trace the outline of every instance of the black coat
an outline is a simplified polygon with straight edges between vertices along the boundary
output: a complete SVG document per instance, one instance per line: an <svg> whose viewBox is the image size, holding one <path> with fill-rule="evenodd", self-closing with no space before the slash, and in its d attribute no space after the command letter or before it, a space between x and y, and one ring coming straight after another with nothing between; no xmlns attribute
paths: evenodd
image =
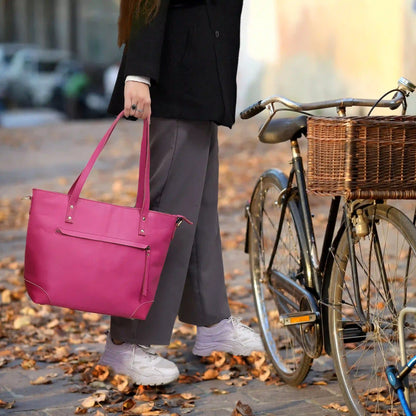
<svg viewBox="0 0 416 416"><path fill-rule="evenodd" d="M169 0L162 0L158 15L148 24L134 22L129 42L125 48L118 76L109 108L110 113L117 114L124 108L124 80L127 75L147 76L151 78L152 115L158 117L198 120L210 120L222 125L231 126L235 119L236 89L236 76L238 60L241 10L243 0L206 0L205 4L186 6L187 0L183 0L184 7L174 7L169 5Z"/></svg>

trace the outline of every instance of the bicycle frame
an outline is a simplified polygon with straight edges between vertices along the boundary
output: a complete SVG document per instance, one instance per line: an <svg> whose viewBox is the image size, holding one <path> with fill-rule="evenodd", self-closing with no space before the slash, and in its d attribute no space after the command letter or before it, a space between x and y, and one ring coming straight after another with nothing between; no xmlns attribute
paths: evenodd
<svg viewBox="0 0 416 416"><path fill-rule="evenodd" d="M272 253L267 269L267 273L270 277L274 272L272 268L282 229L287 205L293 196L299 198L299 206L304 234L299 233L307 238L301 243L306 247L304 260L305 272L305 278L304 285L314 300L314 303L308 297L309 305L315 303L320 311L320 316L311 317L311 312L315 312L313 305L310 311L305 311L303 323L311 323L323 316L323 324L326 328L325 315L326 302L323 298L324 292L323 286L327 272L327 266L332 265L330 258L332 252L337 243L337 236L334 237L340 210L341 196L332 198L320 258L318 252L307 191L303 163L298 141L295 137L291 141L292 157L292 168L289 175L287 186L283 194L279 198L282 204L282 213L279 221ZM352 224L348 207L353 211L361 206L370 203L365 201L361 202L356 201L352 203L346 202L342 214L341 223L337 235L340 235L345 228L347 231L355 305L361 323L361 327L369 329L368 318L363 309L360 295L353 238ZM384 290L387 295L387 304L393 314L397 313L392 305L388 281L384 266L383 255L378 238L376 225L372 223L372 234L374 238L374 248L381 275L381 279ZM330 347L324 330L325 351L330 352ZM279 274L279 279L283 281L284 277ZM297 321L300 315L295 315ZM297 187L293 185L295 179Z"/></svg>

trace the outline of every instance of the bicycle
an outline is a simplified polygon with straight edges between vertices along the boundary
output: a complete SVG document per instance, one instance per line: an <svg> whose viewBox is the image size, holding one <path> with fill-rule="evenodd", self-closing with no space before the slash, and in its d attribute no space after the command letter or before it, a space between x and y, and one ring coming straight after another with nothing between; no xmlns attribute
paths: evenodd
<svg viewBox="0 0 416 416"><path fill-rule="evenodd" d="M403 307L416 303L416 288L411 285L410 278L416 276L416 227L403 212L385 202L387 198L416 198L415 182L412 190L390 192L390 185L375 190L371 189L345 191L345 187L351 185L355 175L354 150L361 143L362 139L342 142L341 151L350 151L341 164L341 169L348 167L348 177L344 177L339 189L322 192L332 196L320 258L318 252L308 194L311 181L307 182L298 139L308 135L308 146L315 141L309 138L311 129L318 119L317 137L322 133L318 123L328 121L342 126L342 136L354 130L350 124L364 120L369 131L384 123L398 123L412 129L416 119L406 116L406 98L416 87L402 77L396 87L377 100L349 98L302 104L277 95L257 102L240 113L241 118L248 119L268 108L270 114L257 135L261 142L272 143L290 142L291 154L291 168L288 176L278 169L267 169L258 179L246 210L247 217L246 252L248 252L254 301L264 345L279 377L289 385L299 385L308 374L314 359L326 352L333 358L336 373L342 392L351 414L357 415L394 412L398 406L383 370L397 361L398 353L397 330L398 314ZM395 109L402 105L402 116L385 117L346 117L346 107L372 107L383 107ZM310 111L335 107L339 117L329 118L310 117ZM284 109L303 114L293 118L273 118ZM308 173L321 165L308 159ZM409 320L406 324L406 331L416 328L415 323ZM331 182L332 175L325 172L320 174ZM335 166L341 153L330 158ZM391 99L385 99L389 93L395 93ZM406 178L399 187L408 184Z"/></svg>

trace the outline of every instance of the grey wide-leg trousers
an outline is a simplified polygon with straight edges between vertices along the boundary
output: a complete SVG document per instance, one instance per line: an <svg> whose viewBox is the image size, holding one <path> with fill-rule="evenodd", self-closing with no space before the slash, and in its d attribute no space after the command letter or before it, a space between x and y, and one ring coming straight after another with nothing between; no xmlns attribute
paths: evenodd
<svg viewBox="0 0 416 416"><path fill-rule="evenodd" d="M217 207L218 199L218 151L217 126L211 122L153 118L150 127L151 170L150 175L151 209L164 212L185 215L194 225L183 223L176 232L168 253L154 302L146 320L135 320L116 317L111 318L111 334L113 338L130 343L145 345L164 345L169 344L174 323L177 315L182 322L203 326L211 325L229 317L230 313L226 293Z"/></svg>

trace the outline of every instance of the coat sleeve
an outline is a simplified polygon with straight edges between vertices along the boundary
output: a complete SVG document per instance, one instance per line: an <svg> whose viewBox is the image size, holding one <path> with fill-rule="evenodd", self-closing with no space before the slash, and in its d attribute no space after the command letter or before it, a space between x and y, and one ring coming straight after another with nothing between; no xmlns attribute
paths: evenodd
<svg viewBox="0 0 416 416"><path fill-rule="evenodd" d="M130 38L125 49L125 61L124 76L130 75L147 76L153 81L157 82L159 78L161 57L168 9L169 5L169 0L162 0L157 14L149 23L145 23L143 19L137 18L133 19Z"/></svg>

